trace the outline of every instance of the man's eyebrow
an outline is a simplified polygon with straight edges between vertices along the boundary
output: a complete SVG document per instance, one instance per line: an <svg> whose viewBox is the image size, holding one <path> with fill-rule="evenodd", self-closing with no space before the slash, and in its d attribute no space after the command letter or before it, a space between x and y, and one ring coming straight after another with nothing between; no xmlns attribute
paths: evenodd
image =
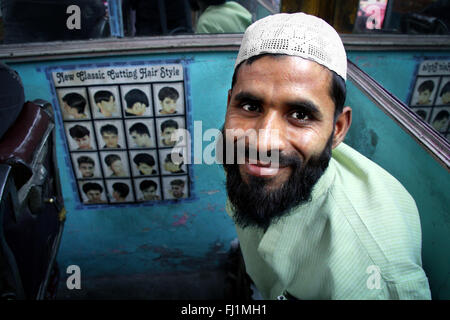
<svg viewBox="0 0 450 320"><path fill-rule="evenodd" d="M242 101L263 102L262 101L264 100L260 97L258 97L258 96L246 91L243 91L239 93L234 97L235 100Z"/></svg>
<svg viewBox="0 0 450 320"><path fill-rule="evenodd" d="M293 109L296 109L305 110L316 116L320 118L322 117L322 113L315 103L309 100L301 100L297 101L291 101L285 104L288 106Z"/></svg>

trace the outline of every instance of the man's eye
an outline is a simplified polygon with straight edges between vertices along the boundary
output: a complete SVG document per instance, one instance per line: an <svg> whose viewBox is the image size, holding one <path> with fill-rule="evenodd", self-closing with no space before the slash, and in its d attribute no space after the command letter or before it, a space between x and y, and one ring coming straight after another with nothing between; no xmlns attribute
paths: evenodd
<svg viewBox="0 0 450 320"><path fill-rule="evenodd" d="M249 104L246 104L242 106L242 110L243 109L246 111L252 112L256 112L260 110L259 109L257 106Z"/></svg>
<svg viewBox="0 0 450 320"><path fill-rule="evenodd" d="M306 120L310 120L310 116L305 112L300 111L296 111L291 114L291 115L294 119L299 120L305 121Z"/></svg>

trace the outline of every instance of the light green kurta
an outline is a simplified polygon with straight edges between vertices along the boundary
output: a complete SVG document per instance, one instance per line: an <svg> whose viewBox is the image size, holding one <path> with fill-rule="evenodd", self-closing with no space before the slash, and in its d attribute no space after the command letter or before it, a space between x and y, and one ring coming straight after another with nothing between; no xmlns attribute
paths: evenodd
<svg viewBox="0 0 450 320"><path fill-rule="evenodd" d="M204 12L200 15L196 29L196 33L243 33L252 21L252 16L250 12L238 3L233 1L229 1L221 5L214 5L208 6Z"/></svg>
<svg viewBox="0 0 450 320"><path fill-rule="evenodd" d="M392 176L376 164L342 142L334 151L327 170L314 187L311 202L301 205L292 213L269 227L265 233L258 229L236 227L248 273L265 299L274 299L285 291L299 299L430 299L431 295L427 278L421 266L421 232L419 216L415 202L403 186ZM232 216L231 204L227 201L227 212Z"/></svg>

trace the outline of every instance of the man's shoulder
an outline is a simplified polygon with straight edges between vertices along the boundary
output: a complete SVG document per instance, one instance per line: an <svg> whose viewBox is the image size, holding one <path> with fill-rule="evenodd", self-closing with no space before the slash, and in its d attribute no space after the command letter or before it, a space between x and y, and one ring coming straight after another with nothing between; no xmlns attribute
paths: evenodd
<svg viewBox="0 0 450 320"><path fill-rule="evenodd" d="M347 145L343 144L334 150L332 161L336 172L333 184L330 188L330 194L337 206L345 213L354 212L367 226L374 225L378 226L383 224L395 228L396 227L404 231L408 228L413 228L414 231L420 232L420 224L418 212L415 201L403 185L393 176L380 166Z"/></svg>
<svg viewBox="0 0 450 320"><path fill-rule="evenodd" d="M336 168L335 187L346 193L350 199L369 198L374 202L380 202L385 203L392 200L398 204L405 204L409 203L415 207L415 201L403 185L391 174L379 165L344 143L343 143L333 151L332 161L335 168Z"/></svg>
<svg viewBox="0 0 450 320"><path fill-rule="evenodd" d="M336 168L336 173L334 182L330 189L329 195L332 199L336 214L335 219L344 219L351 228L371 258L379 265L396 266L397 270L387 270L392 277L392 281L402 277L398 272L403 268L398 266L397 262L411 261L420 266L421 262L421 231L419 215L415 201L399 181L378 165L347 145L343 145L333 152L333 161Z"/></svg>

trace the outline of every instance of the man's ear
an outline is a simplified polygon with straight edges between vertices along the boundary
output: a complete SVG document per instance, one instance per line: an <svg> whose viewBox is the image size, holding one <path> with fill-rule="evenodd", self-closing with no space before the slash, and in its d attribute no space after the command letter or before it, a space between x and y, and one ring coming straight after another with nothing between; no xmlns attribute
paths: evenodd
<svg viewBox="0 0 450 320"><path fill-rule="evenodd" d="M335 122L335 126L332 149L333 147L333 149L337 147L344 139L350 127L352 120L352 110L349 106L345 106L340 114L337 118Z"/></svg>

